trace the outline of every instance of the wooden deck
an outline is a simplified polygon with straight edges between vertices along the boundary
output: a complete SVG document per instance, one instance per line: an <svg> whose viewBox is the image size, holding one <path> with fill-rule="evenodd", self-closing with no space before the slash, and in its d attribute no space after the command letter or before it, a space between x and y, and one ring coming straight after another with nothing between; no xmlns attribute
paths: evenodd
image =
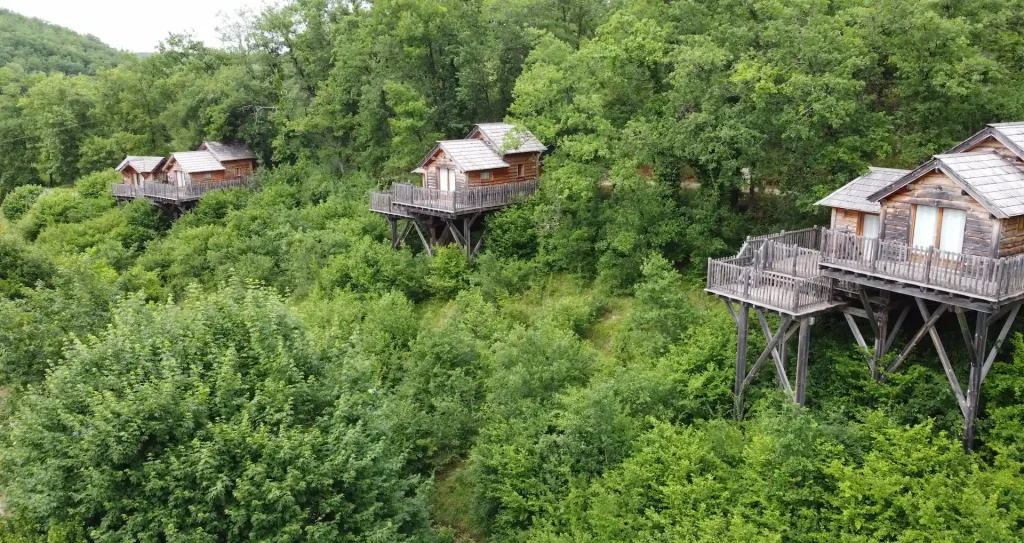
<svg viewBox="0 0 1024 543"><path fill-rule="evenodd" d="M245 187L249 185L249 178L239 178L207 183L195 183L179 186L174 184L150 182L142 185L137 185L122 183L114 183L111 187L111 193L115 198L127 200L141 198L145 198L160 203L172 203L176 204L190 202L201 199L203 195L214 190Z"/></svg>
<svg viewBox="0 0 1024 543"><path fill-rule="evenodd" d="M536 192L537 184L535 180L449 191L419 187L409 184L394 184L389 192L380 192L370 193L370 210L375 212L394 217L408 217L412 214L430 215L449 218L501 208L524 200Z"/></svg>
<svg viewBox="0 0 1024 543"><path fill-rule="evenodd" d="M821 266L923 289L937 290L954 295L975 298L991 302L1014 300L1024 296L1024 255L998 259L943 251L934 248L914 247L904 243L866 238L838 231L824 230L822 239Z"/></svg>
<svg viewBox="0 0 1024 543"><path fill-rule="evenodd" d="M764 268L755 265L734 262L735 257L708 261L707 292L733 300L747 303L761 308L795 317L801 317L826 311L844 304L834 298L831 279L819 273L805 277L801 277L771 270L772 264ZM812 262L816 262L816 258L804 255L779 262L781 268L792 267L802 270Z"/></svg>

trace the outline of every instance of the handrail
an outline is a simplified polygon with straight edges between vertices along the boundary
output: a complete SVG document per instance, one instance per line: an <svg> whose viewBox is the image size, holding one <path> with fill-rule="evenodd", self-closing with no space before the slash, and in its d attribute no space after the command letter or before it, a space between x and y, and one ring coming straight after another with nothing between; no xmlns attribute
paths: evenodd
<svg viewBox="0 0 1024 543"><path fill-rule="evenodd" d="M453 213L498 207L518 202L523 200L536 192L537 184L535 180L524 181L479 187L473 187L451 191L413 186L407 183L397 183L392 186L391 192L392 202L397 204Z"/></svg>
<svg viewBox="0 0 1024 543"><path fill-rule="evenodd" d="M744 266L731 263L724 259L709 259L708 264L707 289L736 296L740 299L795 313L808 308L830 302L833 298L831 279L821 275L803 278L767 270L759 270L752 266Z"/></svg>
<svg viewBox="0 0 1024 543"><path fill-rule="evenodd" d="M996 258L945 251L932 247L912 246L899 241L874 239L834 230L824 230L822 238L821 259L822 263L890 279L908 282L921 286L998 300L1024 294L1024 255Z"/></svg>
<svg viewBox="0 0 1024 543"><path fill-rule="evenodd" d="M215 190L248 186L250 179L245 177L240 177L222 181L208 182L194 182L179 186L175 184L148 182L141 185L122 183L112 183L111 192L114 197L131 198L147 197L160 200L177 201L185 201L198 199L208 192Z"/></svg>

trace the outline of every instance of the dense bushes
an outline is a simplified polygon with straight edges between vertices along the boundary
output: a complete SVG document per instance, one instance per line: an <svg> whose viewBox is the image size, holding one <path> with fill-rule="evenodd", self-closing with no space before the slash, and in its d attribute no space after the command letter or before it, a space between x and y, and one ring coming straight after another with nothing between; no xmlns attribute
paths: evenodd
<svg viewBox="0 0 1024 543"><path fill-rule="evenodd" d="M7 194L0 205L0 210L5 218L9 221L15 222L25 215L45 189L37 185L23 185L16 188Z"/></svg>
<svg viewBox="0 0 1024 543"><path fill-rule="evenodd" d="M20 397L17 412L4 426L0 462L7 505L42 528L84 523L91 538L160 539L200 531L210 540L278 538L285 534L336 541L356 537L393 541L419 540L427 518L421 479L403 474L403 444L379 434L356 420L373 415L379 404L361 393L346 397L326 379L329 362L307 342L302 327L272 294L233 283L214 294L187 299L182 307L124 302L117 306L113 325L106 333L72 347L65 363L48 378L46 387Z"/></svg>

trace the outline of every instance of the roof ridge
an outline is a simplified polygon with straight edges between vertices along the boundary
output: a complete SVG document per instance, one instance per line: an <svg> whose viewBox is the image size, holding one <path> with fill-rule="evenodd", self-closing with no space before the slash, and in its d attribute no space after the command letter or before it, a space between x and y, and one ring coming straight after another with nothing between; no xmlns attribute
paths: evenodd
<svg viewBox="0 0 1024 543"><path fill-rule="evenodd" d="M913 170L900 168L882 167L868 165L869 171L888 171L909 172Z"/></svg>
<svg viewBox="0 0 1024 543"><path fill-rule="evenodd" d="M986 150L982 151L977 151L957 153L946 153L933 155L933 158L941 160L945 158L972 156L993 155L1005 159L1005 157L996 151L992 150Z"/></svg>

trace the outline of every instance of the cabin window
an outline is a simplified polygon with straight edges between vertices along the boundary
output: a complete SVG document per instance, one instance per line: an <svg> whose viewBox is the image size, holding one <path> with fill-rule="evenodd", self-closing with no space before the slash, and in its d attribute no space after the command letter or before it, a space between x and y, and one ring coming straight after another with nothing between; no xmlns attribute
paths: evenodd
<svg viewBox="0 0 1024 543"><path fill-rule="evenodd" d="M454 190L456 178L454 169L448 168L438 168L437 172L438 174L438 188L443 191L450 191Z"/></svg>
<svg viewBox="0 0 1024 543"><path fill-rule="evenodd" d="M524 175L524 165L522 164L518 164L517 167L517 177L523 177Z"/></svg>
<svg viewBox="0 0 1024 543"><path fill-rule="evenodd" d="M212 174L210 173L204 173L203 175L203 179L210 179L212 178Z"/></svg>
<svg viewBox="0 0 1024 543"><path fill-rule="evenodd" d="M866 238L873 239L877 239L879 235L880 225L879 214L863 213L861 217L860 228L860 235Z"/></svg>
<svg viewBox="0 0 1024 543"><path fill-rule="evenodd" d="M486 181L490 180L490 172L481 172L480 177L481 181Z"/></svg>
<svg viewBox="0 0 1024 543"><path fill-rule="evenodd" d="M936 247L941 250L958 253L962 251L966 222L966 211L957 209L918 205L914 209L912 245L922 247Z"/></svg>

